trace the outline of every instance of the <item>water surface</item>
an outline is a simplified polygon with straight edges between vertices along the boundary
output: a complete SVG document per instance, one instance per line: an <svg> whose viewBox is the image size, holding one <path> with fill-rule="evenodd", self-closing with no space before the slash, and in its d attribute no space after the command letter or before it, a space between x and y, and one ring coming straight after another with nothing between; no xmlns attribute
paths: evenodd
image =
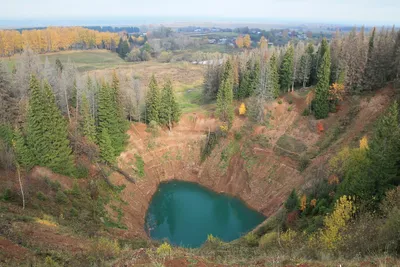
<svg viewBox="0 0 400 267"><path fill-rule="evenodd" d="M240 200L224 194L218 194L194 183L179 181L174 181L166 183L161 183L157 191L153 197L146 215L146 230L152 239L161 240L167 239L171 244L189 247L199 247L206 241L208 233L218 237L224 241L231 241L239 237L255 227L265 219L263 215L249 208Z"/></svg>

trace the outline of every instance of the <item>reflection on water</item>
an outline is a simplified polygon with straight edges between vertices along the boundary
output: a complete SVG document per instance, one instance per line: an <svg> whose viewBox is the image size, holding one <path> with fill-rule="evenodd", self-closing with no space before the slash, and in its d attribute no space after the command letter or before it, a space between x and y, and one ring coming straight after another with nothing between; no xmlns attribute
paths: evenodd
<svg viewBox="0 0 400 267"><path fill-rule="evenodd" d="M177 181L167 183L162 183L153 197L146 215L146 230L153 239L161 240L166 239L173 244L189 247L197 247L204 243L209 233L220 238L225 241L232 241L256 226L266 218L255 211L250 209L240 200L222 194L218 194L193 183Z"/></svg>

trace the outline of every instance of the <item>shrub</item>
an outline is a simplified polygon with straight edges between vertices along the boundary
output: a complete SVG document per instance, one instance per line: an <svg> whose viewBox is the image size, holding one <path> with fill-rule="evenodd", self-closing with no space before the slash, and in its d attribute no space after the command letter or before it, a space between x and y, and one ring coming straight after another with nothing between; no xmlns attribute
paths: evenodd
<svg viewBox="0 0 400 267"><path fill-rule="evenodd" d="M291 110L292 112L293 107L291 106L289 106L287 110L290 112Z"/></svg>
<svg viewBox="0 0 400 267"><path fill-rule="evenodd" d="M75 196L79 196L81 194L79 185L78 184L75 180L73 183L73 185L71 190L71 194Z"/></svg>
<svg viewBox="0 0 400 267"><path fill-rule="evenodd" d="M242 134L241 133L236 131L234 134L235 141L236 140L238 141L242 139Z"/></svg>
<svg viewBox="0 0 400 267"><path fill-rule="evenodd" d="M160 257L164 258L171 255L172 249L170 245L171 244L169 244L165 242L164 243L160 245L157 249L157 253Z"/></svg>
<svg viewBox="0 0 400 267"><path fill-rule="evenodd" d="M68 198L66 194L60 189L59 189L56 194L56 202L60 204L66 204L68 202Z"/></svg>
<svg viewBox="0 0 400 267"><path fill-rule="evenodd" d="M309 109L310 108L305 108L302 113L302 116L309 116L311 113Z"/></svg>
<svg viewBox="0 0 400 267"><path fill-rule="evenodd" d="M46 201L47 199L47 197L40 191L38 191L36 195L37 198L42 201Z"/></svg>
<svg viewBox="0 0 400 267"><path fill-rule="evenodd" d="M138 176L140 177L144 177L145 176L144 165L145 165L144 162L143 158L138 154L135 154L136 163L135 163Z"/></svg>
<svg viewBox="0 0 400 267"><path fill-rule="evenodd" d="M91 256L95 259L102 259L107 260L112 259L118 256L119 256L121 250L119 245L117 241L115 240L110 240L106 238L102 237L93 242L91 246L90 251Z"/></svg>
<svg viewBox="0 0 400 267"><path fill-rule="evenodd" d="M280 98L277 102L279 103L277 104L282 104L283 103L281 99Z"/></svg>
<svg viewBox="0 0 400 267"><path fill-rule="evenodd" d="M78 164L76 167L75 171L74 176L75 177L79 179L83 178L87 178L89 174L89 170L86 166L82 164Z"/></svg>
<svg viewBox="0 0 400 267"><path fill-rule="evenodd" d="M288 102L290 104L290 106L293 102L291 98Z"/></svg>
<svg viewBox="0 0 400 267"><path fill-rule="evenodd" d="M252 232L248 233L248 234L244 236L244 240L246 241L247 245L253 247L258 246L259 242L258 241L258 237Z"/></svg>
<svg viewBox="0 0 400 267"><path fill-rule="evenodd" d="M301 172L305 170L308 166L310 162L310 160L306 155L302 155L300 158L299 167L299 169Z"/></svg>
<svg viewBox="0 0 400 267"><path fill-rule="evenodd" d="M48 255L45 259L44 267L57 267L62 266L60 265L56 262L49 256Z"/></svg>
<svg viewBox="0 0 400 267"><path fill-rule="evenodd" d="M5 190L4 188L2 195L1 193L0 199L4 201L8 201L12 200L12 193L11 189L7 188Z"/></svg>
<svg viewBox="0 0 400 267"><path fill-rule="evenodd" d="M61 188L61 184L57 181L54 181L54 182L47 177L46 178L45 176L44 181L51 189L55 191L60 189Z"/></svg>
<svg viewBox="0 0 400 267"><path fill-rule="evenodd" d="M270 249L278 244L278 237L277 232L273 231L268 233L267 233L261 237L259 241L259 245L260 247Z"/></svg>

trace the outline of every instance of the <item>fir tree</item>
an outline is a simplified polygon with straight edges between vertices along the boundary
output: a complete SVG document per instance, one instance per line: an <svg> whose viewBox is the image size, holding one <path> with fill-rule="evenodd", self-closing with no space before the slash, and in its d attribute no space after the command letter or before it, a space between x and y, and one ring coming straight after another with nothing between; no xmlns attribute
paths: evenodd
<svg viewBox="0 0 400 267"><path fill-rule="evenodd" d="M173 90L172 85L170 80L168 80L165 85L161 93L161 103L160 107L159 116L160 123L166 125L171 129L172 128L172 124L173 122L177 122L179 121L180 113L180 109L175 97Z"/></svg>
<svg viewBox="0 0 400 267"><path fill-rule="evenodd" d="M280 80L281 90L285 92L285 90L290 91L290 88L292 84L293 69L294 63L294 49L293 47L290 43L289 46L284 56L280 69Z"/></svg>
<svg viewBox="0 0 400 267"><path fill-rule="evenodd" d="M324 54L322 58L320 66L318 70L318 77L317 75L318 80L315 91L315 103L314 107L315 117L318 119L327 118L329 111L329 90L330 68L330 49L324 49ZM323 41L327 46L327 40L325 39Z"/></svg>
<svg viewBox="0 0 400 267"><path fill-rule="evenodd" d="M160 92L154 74L153 74L150 81L149 85L149 89L146 98L146 120L148 124L152 121L159 122L159 117L160 103L161 101L160 96Z"/></svg>
<svg viewBox="0 0 400 267"><path fill-rule="evenodd" d="M218 91L217 98L217 108L216 112L219 117L221 121L229 123L227 124L230 129L234 117L233 96L233 79L232 66L229 60L225 64L224 72L222 75L221 83Z"/></svg>
<svg viewBox="0 0 400 267"><path fill-rule="evenodd" d="M276 55L277 54L273 53L270 59L269 64L269 74L270 80L272 84L272 90L274 98L275 98L279 97L280 91L279 79L279 75L277 61Z"/></svg>
<svg viewBox="0 0 400 267"><path fill-rule="evenodd" d="M96 135L95 122L93 117L91 114L88 100L85 93L82 94L82 95L80 111L80 128L82 133L90 142L95 143L96 141Z"/></svg>

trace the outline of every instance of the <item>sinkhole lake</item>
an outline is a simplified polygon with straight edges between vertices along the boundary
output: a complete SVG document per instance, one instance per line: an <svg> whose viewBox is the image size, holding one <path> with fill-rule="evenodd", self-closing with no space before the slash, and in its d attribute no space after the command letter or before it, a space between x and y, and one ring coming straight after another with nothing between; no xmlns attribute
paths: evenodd
<svg viewBox="0 0 400 267"><path fill-rule="evenodd" d="M249 208L240 200L224 194L218 194L194 183L179 181L173 181L160 184L152 199L145 218L145 229L152 239L161 240L167 239L172 244L192 248L201 246L206 240L209 234L218 237L224 241L231 241L238 238L252 229L265 220L265 216Z"/></svg>

